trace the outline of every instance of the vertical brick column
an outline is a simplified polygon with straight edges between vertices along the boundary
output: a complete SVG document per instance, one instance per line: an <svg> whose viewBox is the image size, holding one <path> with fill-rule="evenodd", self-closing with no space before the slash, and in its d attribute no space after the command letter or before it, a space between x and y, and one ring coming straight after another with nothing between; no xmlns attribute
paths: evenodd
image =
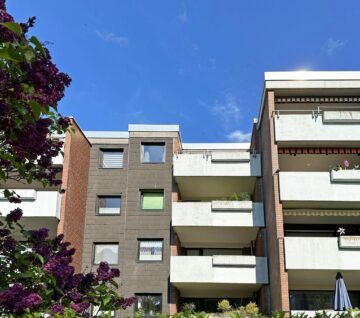
<svg viewBox="0 0 360 318"><path fill-rule="evenodd" d="M62 187L63 193L61 202L60 219L58 226L58 234L63 233L65 240L70 242L72 247L76 248L76 252L73 258L73 264L76 271L81 271L85 216L87 192L89 165L90 144L74 120L71 121L71 128L75 131L66 133L64 149L64 159L63 168Z"/></svg>
<svg viewBox="0 0 360 318"><path fill-rule="evenodd" d="M263 189L266 227L266 237L269 271L270 293L270 311L282 310L288 313L289 309L288 277L285 268L283 243L284 235L283 213L282 206L279 195L279 188L278 171L279 167L277 146L275 142L274 125L272 114L275 109L275 103L274 92L268 91L266 97L266 102L264 106L260 133L261 138L262 160L262 169Z"/></svg>

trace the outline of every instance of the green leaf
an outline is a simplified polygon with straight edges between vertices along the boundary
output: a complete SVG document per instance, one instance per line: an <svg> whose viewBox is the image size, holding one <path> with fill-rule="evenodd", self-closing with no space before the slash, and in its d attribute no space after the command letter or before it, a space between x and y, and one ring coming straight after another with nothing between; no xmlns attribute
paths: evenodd
<svg viewBox="0 0 360 318"><path fill-rule="evenodd" d="M39 40L35 36L31 36L29 40L30 42L34 44L37 49L45 56L46 56L46 53L42 45Z"/></svg>
<svg viewBox="0 0 360 318"><path fill-rule="evenodd" d="M24 53L25 58L28 63L29 63L35 58L35 54L32 48L28 48L30 49L27 49Z"/></svg>
<svg viewBox="0 0 360 318"><path fill-rule="evenodd" d="M38 102L34 100L30 100L29 103L30 106L32 110L34 116L37 121L39 119L43 109L42 108L42 107Z"/></svg>
<svg viewBox="0 0 360 318"><path fill-rule="evenodd" d="M20 25L14 22L4 22L0 24L2 25L10 30L19 36L21 36L23 33Z"/></svg>
<svg viewBox="0 0 360 318"><path fill-rule="evenodd" d="M4 58L4 59L17 62L19 60L17 59L16 59L11 56L10 55L9 50L6 48L2 49L0 51L0 58Z"/></svg>

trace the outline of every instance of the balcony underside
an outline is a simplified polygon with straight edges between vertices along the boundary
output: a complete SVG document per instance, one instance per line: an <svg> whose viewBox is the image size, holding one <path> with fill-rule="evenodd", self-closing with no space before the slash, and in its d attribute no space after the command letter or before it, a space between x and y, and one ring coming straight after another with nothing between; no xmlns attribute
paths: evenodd
<svg viewBox="0 0 360 318"><path fill-rule="evenodd" d="M252 194L254 191L256 179L255 177L226 177L176 177L176 181L180 191L182 200L200 200L207 201L211 200L215 198L226 198L230 196L234 193L246 192Z"/></svg>
<svg viewBox="0 0 360 318"><path fill-rule="evenodd" d="M309 270L293 269L287 270L289 282L289 290L333 290L335 285L335 280L337 272L339 271L342 273L347 289L356 291L360 290L360 266L358 270ZM315 257L316 259L316 254L314 253L311 257Z"/></svg>
<svg viewBox="0 0 360 318"><path fill-rule="evenodd" d="M180 292L181 297L186 297L209 298L234 298L249 297L253 296L253 293L259 290L262 284L232 284L210 283L172 283Z"/></svg>
<svg viewBox="0 0 360 318"><path fill-rule="evenodd" d="M248 247L251 241L256 239L258 228L252 227L182 227L178 226L174 227L176 232L180 239L181 243L183 247L224 247L235 248Z"/></svg>

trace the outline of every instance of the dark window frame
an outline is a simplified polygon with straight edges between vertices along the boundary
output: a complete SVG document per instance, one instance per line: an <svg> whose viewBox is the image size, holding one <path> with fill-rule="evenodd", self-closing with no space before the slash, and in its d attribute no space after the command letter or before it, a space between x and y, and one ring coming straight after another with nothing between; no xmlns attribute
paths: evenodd
<svg viewBox="0 0 360 318"><path fill-rule="evenodd" d="M125 153L124 148L100 148L99 165L99 169L112 170L116 170L125 168L124 167L124 157ZM123 154L123 162L122 167L112 168L107 168L103 166L103 156L104 152L122 152Z"/></svg>
<svg viewBox="0 0 360 318"><path fill-rule="evenodd" d="M141 212L163 212L165 209L165 189L141 189L139 190L140 198L139 203L139 208ZM143 209L143 193L162 193L163 195L163 207L160 209Z"/></svg>
<svg viewBox="0 0 360 318"><path fill-rule="evenodd" d="M157 142L155 141L153 142L141 142L141 148L140 155L141 153L140 160L141 164L165 164L166 162L166 143L165 141L161 141ZM148 162L144 161L144 157L145 151L144 146L163 146L163 161L161 162Z"/></svg>
<svg viewBox="0 0 360 318"><path fill-rule="evenodd" d="M138 310L138 305L139 299L138 297L145 296L159 296L160 298L160 311L159 313L162 314L163 308L163 297L162 293L135 293L135 297L137 297L136 304L135 302L134 311L134 315ZM157 313L154 315L144 315L141 317L147 317L151 318L156 317L158 313Z"/></svg>
<svg viewBox="0 0 360 318"><path fill-rule="evenodd" d="M95 215L98 216L117 216L121 215L122 198L122 194L121 193L119 194L108 194L110 195L104 194L97 194L96 196L95 211ZM120 209L119 213L103 214L99 213L99 208L100 208L99 204L99 200L102 198L120 198Z"/></svg>
<svg viewBox="0 0 360 318"><path fill-rule="evenodd" d="M96 241L98 242L93 242L93 251L92 260L92 264L97 266L98 265L103 261L98 262L100 263L95 263L96 247L98 245L117 245L118 249L117 250L117 263L107 263L110 265L119 265L119 257L120 255L119 250L119 246L120 246L119 242L113 242L115 241L107 242L100 242Z"/></svg>
<svg viewBox="0 0 360 318"><path fill-rule="evenodd" d="M164 257L164 239L162 238L138 238L137 240L138 242L137 246L138 250L137 253L137 262L140 263L163 263ZM162 243L162 247L161 260L152 260L154 261L148 260L140 260L140 243L145 241L161 241Z"/></svg>

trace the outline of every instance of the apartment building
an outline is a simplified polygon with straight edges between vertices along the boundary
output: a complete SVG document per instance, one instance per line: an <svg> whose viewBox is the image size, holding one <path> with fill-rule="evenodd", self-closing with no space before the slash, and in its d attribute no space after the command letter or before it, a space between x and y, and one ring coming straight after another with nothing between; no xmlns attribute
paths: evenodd
<svg viewBox="0 0 360 318"><path fill-rule="evenodd" d="M265 72L265 81L259 115L253 126L251 141L247 143L182 143L178 125L129 125L127 131L82 131L73 119L74 132L65 135L64 157L55 158L53 163L63 167L61 188L48 187L44 189L39 185L7 184L8 188L15 189L23 198L24 221L28 227L50 227L52 236L62 232L78 251L74 264L78 270L95 270L102 260L121 269L120 292L125 296L137 295L137 305L120 314L125 317L139 310L146 316L154 316L158 313L175 314L184 303L195 303L197 310L215 311L219 300L228 299L234 307L256 301L264 313L279 310L287 312L327 310L332 308L336 273L341 272L345 280L353 307L360 306L360 72ZM7 212L13 207L0 198L0 210Z"/></svg>
<svg viewBox="0 0 360 318"><path fill-rule="evenodd" d="M360 72L282 72L280 73L265 73L265 82L259 118L256 130L262 155L262 171L269 273L271 310L295 311L331 309L333 305L335 279L337 272L342 272L353 307L360 307L360 217L359 175L360 153Z"/></svg>
<svg viewBox="0 0 360 318"><path fill-rule="evenodd" d="M4 186L8 189L14 190L20 197L22 201L20 204L9 203L0 191L0 210L3 216L5 216L16 207L20 207L23 211L22 223L28 229L48 228L50 237L54 237L58 234L63 233L65 240L71 242L73 247L77 250L73 263L77 271L81 270L81 258L83 246L83 230L88 182L89 160L89 154L91 145L74 119L71 119L71 126L72 132L68 132L63 136L58 137L64 141L64 157L61 153L53 160L53 164L58 167L62 168L58 178L62 180L62 186L49 186L45 187L39 182L28 183L9 180Z"/></svg>

